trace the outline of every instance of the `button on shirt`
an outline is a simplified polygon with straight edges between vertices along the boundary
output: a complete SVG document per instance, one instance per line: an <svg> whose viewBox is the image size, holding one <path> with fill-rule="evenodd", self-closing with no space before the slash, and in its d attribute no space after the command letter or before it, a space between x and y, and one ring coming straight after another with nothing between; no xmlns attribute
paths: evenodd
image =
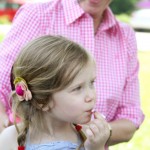
<svg viewBox="0 0 150 150"><path fill-rule="evenodd" d="M11 121L12 121L12 114L9 102L11 90L10 81L10 74L12 66L22 47L30 40L43 35L61 35L69 38L83 46L88 51L94 56L97 66L97 79L96 83L97 99L97 104L95 109L106 116L107 121L111 121L124 118L131 120L138 127L142 122L144 117L140 107L138 73L139 66L137 58L137 51L135 35L132 29L127 25L117 21L109 8L108 7L104 13L103 19L95 35L94 32L93 20L90 15L85 13L76 0L57 0L49 2L43 3L27 4L20 8L16 15L10 32L8 33L0 47L0 98L6 107L6 109Z"/></svg>

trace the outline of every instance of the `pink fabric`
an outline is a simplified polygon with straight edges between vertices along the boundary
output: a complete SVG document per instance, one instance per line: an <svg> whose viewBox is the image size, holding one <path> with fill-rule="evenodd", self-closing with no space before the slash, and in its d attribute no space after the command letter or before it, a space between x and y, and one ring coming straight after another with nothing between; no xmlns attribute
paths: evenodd
<svg viewBox="0 0 150 150"><path fill-rule="evenodd" d="M135 35L133 31L130 27L125 24L119 23L114 17L109 7L105 12L104 18L102 23L98 30L96 35L94 35L93 25L93 21L90 15L86 14L80 7L77 2L77 0L54 0L53 2L30 4L24 5L18 12L14 20L13 26L4 41L1 45L0 50L0 98L5 105L9 116L11 113L10 106L8 100L11 89L10 84L10 73L12 65L20 50L27 42L36 37L43 35L53 34L58 35L62 35L68 37L84 46L95 58L97 63L97 80L96 84L97 92L97 101L96 110L97 110L105 115L107 120L111 121L123 118L129 119L137 125L137 128L142 122L144 117L140 107L139 91L138 74L139 66L137 58L137 49L136 44Z"/></svg>

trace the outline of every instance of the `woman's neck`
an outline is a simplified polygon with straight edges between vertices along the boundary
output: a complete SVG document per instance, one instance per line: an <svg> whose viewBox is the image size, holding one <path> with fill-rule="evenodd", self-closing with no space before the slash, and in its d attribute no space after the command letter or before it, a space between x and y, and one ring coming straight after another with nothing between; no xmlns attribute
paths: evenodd
<svg viewBox="0 0 150 150"><path fill-rule="evenodd" d="M95 18L97 17L94 18L93 16L94 29L94 33L95 35L99 27L102 22L103 18L103 15L100 15L102 16Z"/></svg>
<svg viewBox="0 0 150 150"><path fill-rule="evenodd" d="M97 4L93 4L88 1L80 0L78 0L79 5L84 11L84 12L89 14L93 18L94 28L94 33L96 34L97 31L99 27L102 22L104 13L105 13L105 11L109 5L110 4L110 0L105 1L107 0L102 1L96 5Z"/></svg>

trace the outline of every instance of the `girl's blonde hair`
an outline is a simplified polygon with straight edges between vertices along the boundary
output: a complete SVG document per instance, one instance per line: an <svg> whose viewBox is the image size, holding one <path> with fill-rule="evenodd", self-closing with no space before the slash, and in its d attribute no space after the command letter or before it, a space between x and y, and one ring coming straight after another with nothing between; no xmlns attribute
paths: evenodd
<svg viewBox="0 0 150 150"><path fill-rule="evenodd" d="M74 42L67 39L63 37L57 36L42 36L28 43L22 50L18 57L13 66L13 74L14 78L19 77L23 78L26 82L32 94L32 99L29 101L19 101L17 97L16 92L13 92L13 108L15 115L20 117L24 125L23 130L19 131L18 144L21 145L25 145L26 137L27 132L29 127L29 124L35 126L33 127L39 130L43 130L47 128L43 120L43 113L42 108L46 106L49 102L52 94L63 89L69 85L80 71L84 67L86 66L90 58L89 54L80 46Z"/></svg>

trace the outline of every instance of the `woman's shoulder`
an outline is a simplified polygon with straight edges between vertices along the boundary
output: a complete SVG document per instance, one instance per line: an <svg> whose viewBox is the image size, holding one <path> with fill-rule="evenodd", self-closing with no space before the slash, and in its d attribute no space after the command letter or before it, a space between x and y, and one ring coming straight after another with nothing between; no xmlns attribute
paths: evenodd
<svg viewBox="0 0 150 150"><path fill-rule="evenodd" d="M14 150L17 149L17 136L18 134L14 125L9 127L8 127L4 129L0 135L0 149L10 150Z"/></svg>
<svg viewBox="0 0 150 150"><path fill-rule="evenodd" d="M132 26L127 23L118 21L119 26L123 34L128 37L128 34L132 33L133 35L134 33L134 31L132 27L130 27Z"/></svg>
<svg viewBox="0 0 150 150"><path fill-rule="evenodd" d="M19 10L23 10L29 13L36 14L36 13L40 13L41 16L43 12L44 13L47 13L52 11L58 6L56 5L60 5L59 1L58 3L59 0L55 0L51 1L43 2L27 3L21 6Z"/></svg>

